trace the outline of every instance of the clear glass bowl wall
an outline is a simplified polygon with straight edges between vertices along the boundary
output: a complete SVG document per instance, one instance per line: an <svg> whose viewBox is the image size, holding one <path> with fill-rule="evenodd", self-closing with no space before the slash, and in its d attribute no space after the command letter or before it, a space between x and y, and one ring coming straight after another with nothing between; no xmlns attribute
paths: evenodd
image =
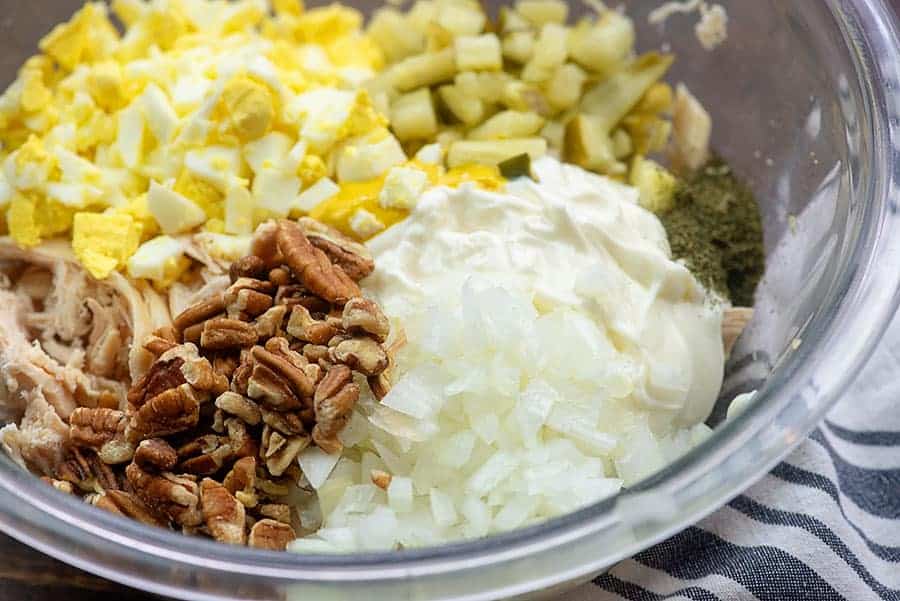
<svg viewBox="0 0 900 601"><path fill-rule="evenodd" d="M900 226L896 212L900 65L893 13L881 0L722 1L730 16L728 42L713 53L704 52L692 35L693 18L674 17L663 30L646 25L646 15L658 2L635 0L626 4L638 27L642 50L668 45L679 56L670 80L686 82L714 115L714 146L753 186L762 201L769 269L757 297L757 314L731 359L723 400L742 390L761 388L754 405L737 419L722 424L725 402L714 411L715 436L661 472L616 498L544 524L488 539L422 550L336 556L297 556L230 547L149 528L94 509L52 490L0 457L0 529L52 556L114 580L173 597L196 599L488 599L551 594L586 579L710 513L759 478L802 439L840 395L870 353L895 310L900 276ZM77 8L78 0L0 0L0 77L6 85L42 35ZM376 3L350 2L367 10Z"/></svg>

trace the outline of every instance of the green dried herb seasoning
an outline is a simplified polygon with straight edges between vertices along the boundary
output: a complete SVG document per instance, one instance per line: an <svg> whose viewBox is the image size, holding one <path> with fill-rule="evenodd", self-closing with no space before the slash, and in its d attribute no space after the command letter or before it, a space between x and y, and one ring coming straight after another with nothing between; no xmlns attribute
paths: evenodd
<svg viewBox="0 0 900 601"><path fill-rule="evenodd" d="M674 258L683 259L704 286L729 298L735 306L752 306L755 289L764 271L765 258L762 227L758 204L751 190L733 174L728 165L719 159L715 159L683 181L676 194L674 208L659 216L667 232Z"/></svg>

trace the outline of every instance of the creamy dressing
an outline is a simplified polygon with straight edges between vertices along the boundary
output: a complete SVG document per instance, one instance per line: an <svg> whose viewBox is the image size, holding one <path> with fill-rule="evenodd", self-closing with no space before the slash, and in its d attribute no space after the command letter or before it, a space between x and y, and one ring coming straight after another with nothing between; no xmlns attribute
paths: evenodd
<svg viewBox="0 0 900 601"><path fill-rule="evenodd" d="M467 185L456 190L437 188L425 193L409 218L368 243L379 267L366 282L366 289L382 303L387 314L400 318L459 287L472 276L531 295L535 308L542 314L563 306L591 319L606 338L600 342L635 371L633 399L644 406L677 413L677 421L685 426L705 420L718 394L722 382L724 357L721 339L722 306L710 298L685 267L671 259L665 232L657 217L637 204L637 190L545 157L533 165L539 184L525 178L510 182L505 193L490 193Z"/></svg>

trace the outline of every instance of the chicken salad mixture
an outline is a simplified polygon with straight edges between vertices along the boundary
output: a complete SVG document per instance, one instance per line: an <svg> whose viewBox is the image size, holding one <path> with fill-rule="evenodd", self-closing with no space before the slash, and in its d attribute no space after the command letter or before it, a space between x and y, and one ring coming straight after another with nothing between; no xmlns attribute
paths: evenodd
<svg viewBox="0 0 900 601"><path fill-rule="evenodd" d="M88 4L49 33L0 99L2 238L0 242L0 370L3 449L11 459L66 494L144 523L258 548L327 553L430 545L504 531L556 516L615 494L685 453L710 435L705 421L720 391L727 354L752 315L752 295L764 265L758 209L750 191L709 149L713 120L687 87L663 81L674 57L659 52L634 53L634 25L626 15L601 5L575 22L560 0L520 0L492 15L470 0L419 0L408 7L380 7L369 19L346 5L306 8L295 0L118 0ZM701 12L709 48L724 41L724 12L700 2Z"/></svg>

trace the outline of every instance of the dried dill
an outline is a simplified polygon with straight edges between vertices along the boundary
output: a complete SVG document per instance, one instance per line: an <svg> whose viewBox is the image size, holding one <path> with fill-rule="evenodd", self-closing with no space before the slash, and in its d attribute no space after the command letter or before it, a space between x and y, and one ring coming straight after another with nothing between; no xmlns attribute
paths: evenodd
<svg viewBox="0 0 900 601"><path fill-rule="evenodd" d="M733 174L729 166L716 158L686 179L677 191L673 208L660 217L667 232L674 258L683 259L704 286L727 297L737 306L752 306L754 292L764 270L764 253L762 227L758 204L751 190Z"/></svg>

